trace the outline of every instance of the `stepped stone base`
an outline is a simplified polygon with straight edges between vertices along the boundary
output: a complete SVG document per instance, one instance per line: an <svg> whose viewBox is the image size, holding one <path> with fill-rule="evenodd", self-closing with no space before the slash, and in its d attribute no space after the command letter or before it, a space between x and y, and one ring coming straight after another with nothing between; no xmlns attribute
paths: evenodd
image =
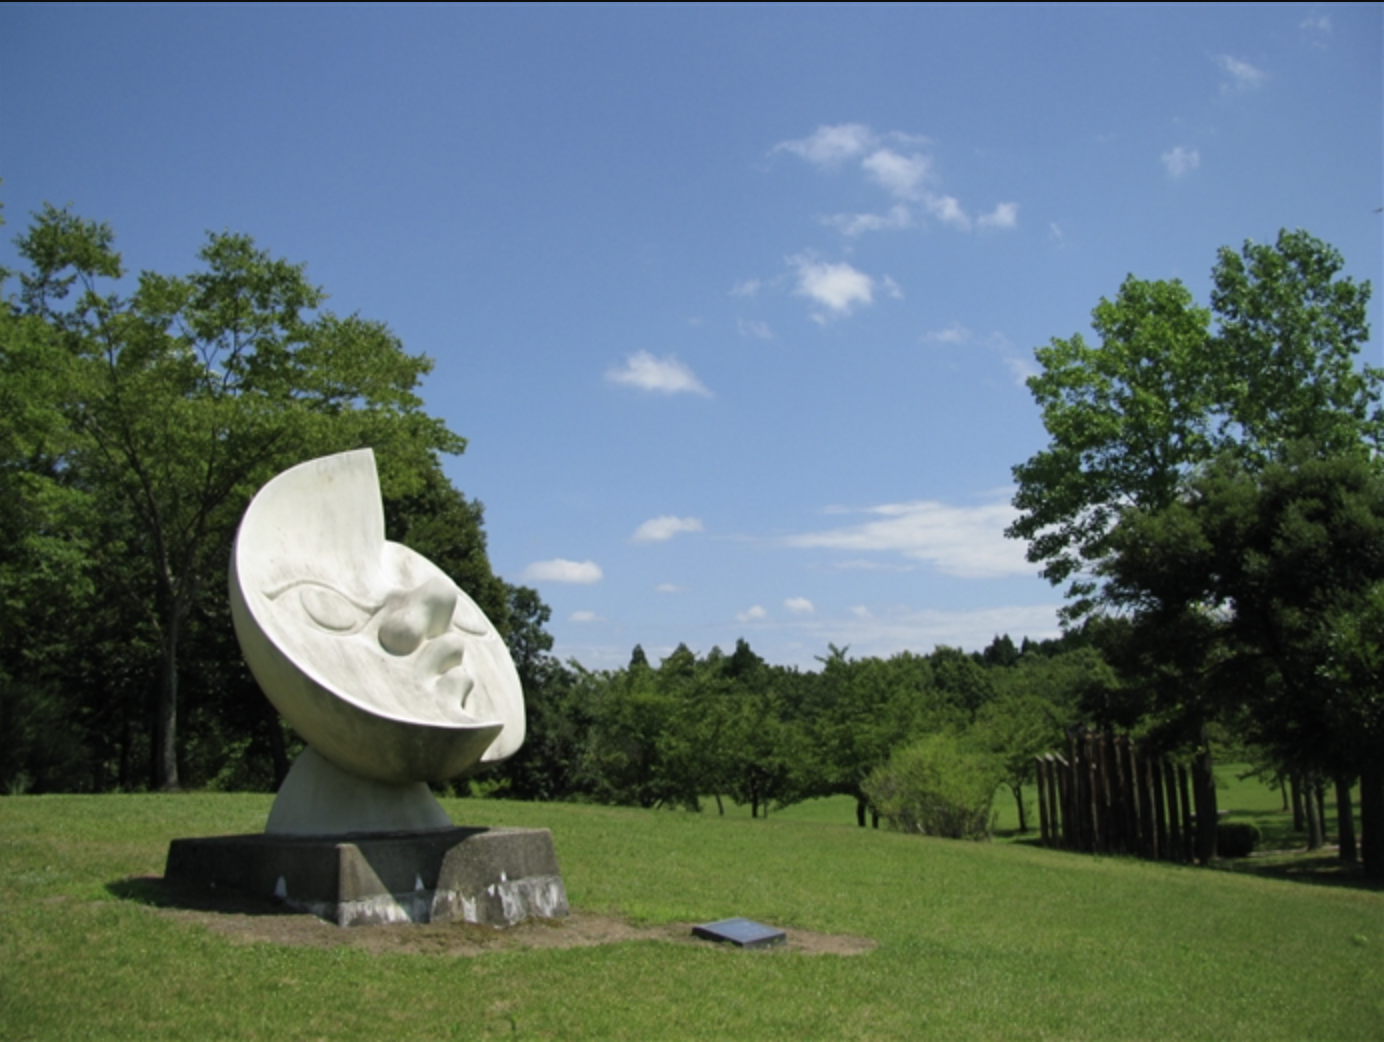
<svg viewBox="0 0 1384 1042"><path fill-rule="evenodd" d="M344 926L405 922L465 921L503 927L531 917L556 918L568 915L567 899L549 829L489 829L458 827L417 832L326 836L245 835L172 840L164 873L167 880L214 888L225 887L281 901L293 908Z"/></svg>

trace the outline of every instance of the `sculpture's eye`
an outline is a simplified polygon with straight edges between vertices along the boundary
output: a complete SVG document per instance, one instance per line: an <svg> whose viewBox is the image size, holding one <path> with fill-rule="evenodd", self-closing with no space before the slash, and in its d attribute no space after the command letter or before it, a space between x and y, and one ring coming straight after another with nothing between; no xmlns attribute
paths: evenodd
<svg viewBox="0 0 1384 1042"><path fill-rule="evenodd" d="M303 608L311 619L324 629L337 633L346 634L353 633L367 622L373 614L360 607L339 592L328 587L312 583L306 583L299 587L299 599Z"/></svg>

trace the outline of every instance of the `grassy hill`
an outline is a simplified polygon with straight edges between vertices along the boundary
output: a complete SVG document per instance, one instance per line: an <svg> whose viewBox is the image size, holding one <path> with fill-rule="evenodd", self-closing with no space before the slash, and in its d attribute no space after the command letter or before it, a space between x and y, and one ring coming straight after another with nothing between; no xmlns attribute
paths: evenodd
<svg viewBox="0 0 1384 1042"><path fill-rule="evenodd" d="M353 946L252 943L144 903L157 889L129 878L160 875L169 838L262 830L270 799L253 795L0 798L0 1036L7 1038L126 1037L394 1038L399 1037L1037 1037L1380 1038L1384 1027L1384 892L1311 885L1245 875L1066 854L1014 843L970 844L863 830L804 811L760 820L600 807L455 800L446 806L457 823L550 827L574 908L645 924L696 922L741 915L787 928L871 938L877 946L858 955L736 951L699 943L639 940L588 947L496 950L473 958L447 957L446 927L429 928L435 951L372 951Z"/></svg>

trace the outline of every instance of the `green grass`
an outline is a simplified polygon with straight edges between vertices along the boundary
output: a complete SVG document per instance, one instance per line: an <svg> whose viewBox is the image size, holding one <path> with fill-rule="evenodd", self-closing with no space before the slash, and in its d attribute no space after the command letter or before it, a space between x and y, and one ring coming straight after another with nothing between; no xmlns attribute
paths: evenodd
<svg viewBox="0 0 1384 1042"><path fill-rule="evenodd" d="M573 906L648 922L701 921L739 914L785 927L872 937L879 947L853 958L754 952L646 941L587 948L496 952L471 959L241 943L119 897L126 877L161 873L169 838L262 829L270 798L248 795L0 798L0 1038L128 1037L383 1038L512 1037L1041 1037L1377 1038L1384 1023L1384 893L1351 887L1313 887L1248 875L1073 855L1012 843L970 844L856 829L850 806L804 807L762 820L599 807L456 800L446 805L457 822L551 827Z"/></svg>

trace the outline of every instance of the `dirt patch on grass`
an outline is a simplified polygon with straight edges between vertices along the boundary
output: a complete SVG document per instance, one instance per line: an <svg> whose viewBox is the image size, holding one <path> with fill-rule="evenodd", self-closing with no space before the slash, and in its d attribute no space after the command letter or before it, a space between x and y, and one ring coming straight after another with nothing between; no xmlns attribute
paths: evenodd
<svg viewBox="0 0 1384 1042"><path fill-rule="evenodd" d="M161 885L161 879L127 880L122 896L145 900L155 914L200 926L243 944L263 943L318 947L353 947L376 953L427 954L471 957L499 951L589 947L635 941L649 941L704 947L715 945L692 936L690 922L640 926L621 917L577 911L562 919L534 919L503 929L462 922L427 924L397 924L343 928L312 916L237 895L218 896L214 901L201 894L196 901ZM877 942L865 937L826 934L788 928L786 944L763 950L768 953L791 952L808 955L854 956L874 950Z"/></svg>

